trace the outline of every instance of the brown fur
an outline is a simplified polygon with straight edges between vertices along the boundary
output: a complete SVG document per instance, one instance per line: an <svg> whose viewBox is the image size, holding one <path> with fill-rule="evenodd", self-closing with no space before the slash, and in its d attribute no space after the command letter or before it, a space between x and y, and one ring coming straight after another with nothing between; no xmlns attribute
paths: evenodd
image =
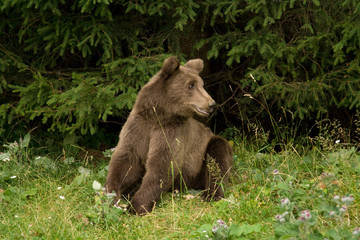
<svg viewBox="0 0 360 240"><path fill-rule="evenodd" d="M232 149L226 140L213 134L210 130L201 123L193 118L195 115L206 116L210 113L215 103L203 87L203 80L198 76L203 67L203 60L197 59L188 61L184 66L180 66L179 60L175 57L171 57L165 60L162 68L140 91L132 111L120 133L120 139L110 163L107 179L105 184L107 192L115 191L117 198L129 193L134 193L131 202L132 210L140 215L151 211L163 192L182 187L204 189L203 199L208 200L212 199L217 200L225 196L218 182L227 180L232 163ZM221 176L211 176L214 174L208 168L206 160L207 156L215 160Z"/></svg>

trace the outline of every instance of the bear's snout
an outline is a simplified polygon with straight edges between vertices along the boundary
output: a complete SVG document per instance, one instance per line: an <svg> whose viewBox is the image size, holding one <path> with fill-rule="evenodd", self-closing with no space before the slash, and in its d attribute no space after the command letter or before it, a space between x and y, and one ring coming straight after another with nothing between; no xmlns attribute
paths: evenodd
<svg viewBox="0 0 360 240"><path fill-rule="evenodd" d="M210 113L213 112L214 108L218 105L217 104L214 100L213 102L209 103L209 107L208 105Z"/></svg>

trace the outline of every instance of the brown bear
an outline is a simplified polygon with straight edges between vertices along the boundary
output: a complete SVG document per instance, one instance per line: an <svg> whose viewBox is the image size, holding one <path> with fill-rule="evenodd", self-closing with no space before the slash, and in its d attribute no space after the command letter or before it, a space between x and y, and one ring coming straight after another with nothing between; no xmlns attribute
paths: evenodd
<svg viewBox="0 0 360 240"><path fill-rule="evenodd" d="M184 66L180 66L180 61L175 57L170 57L165 60L161 69L140 91L130 114L120 133L119 142L111 158L105 187L107 192L115 192L118 199L123 196L129 196L133 195L130 206L132 211L139 214L144 214L151 211L163 192L178 189L204 189L203 200L218 200L224 197L223 189L218 185L227 179L232 165L232 148L226 140L219 136L214 135L204 124L194 118L198 116L203 117L209 116L215 106L215 102L203 87L203 81L199 75L203 68L203 61L199 59L190 60Z"/></svg>

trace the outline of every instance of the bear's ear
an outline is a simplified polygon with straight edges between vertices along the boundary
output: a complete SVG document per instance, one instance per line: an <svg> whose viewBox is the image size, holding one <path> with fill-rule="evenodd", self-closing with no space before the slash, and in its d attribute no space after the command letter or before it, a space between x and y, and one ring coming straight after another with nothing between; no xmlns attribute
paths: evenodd
<svg viewBox="0 0 360 240"><path fill-rule="evenodd" d="M179 69L180 63L179 59L176 57L170 57L165 60L163 65L161 69L162 73L165 79L171 76L175 71Z"/></svg>
<svg viewBox="0 0 360 240"><path fill-rule="evenodd" d="M204 64L202 59L192 59L194 60L189 60L185 65L185 67L195 70L198 74L203 70Z"/></svg>

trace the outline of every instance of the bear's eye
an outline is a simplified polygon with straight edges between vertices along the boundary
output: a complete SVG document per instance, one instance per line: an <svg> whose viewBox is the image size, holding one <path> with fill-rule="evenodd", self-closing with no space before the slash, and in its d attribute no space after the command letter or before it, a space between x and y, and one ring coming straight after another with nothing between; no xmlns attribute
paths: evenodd
<svg viewBox="0 0 360 240"><path fill-rule="evenodd" d="M194 83L190 83L188 87L189 89L193 89L195 84Z"/></svg>

